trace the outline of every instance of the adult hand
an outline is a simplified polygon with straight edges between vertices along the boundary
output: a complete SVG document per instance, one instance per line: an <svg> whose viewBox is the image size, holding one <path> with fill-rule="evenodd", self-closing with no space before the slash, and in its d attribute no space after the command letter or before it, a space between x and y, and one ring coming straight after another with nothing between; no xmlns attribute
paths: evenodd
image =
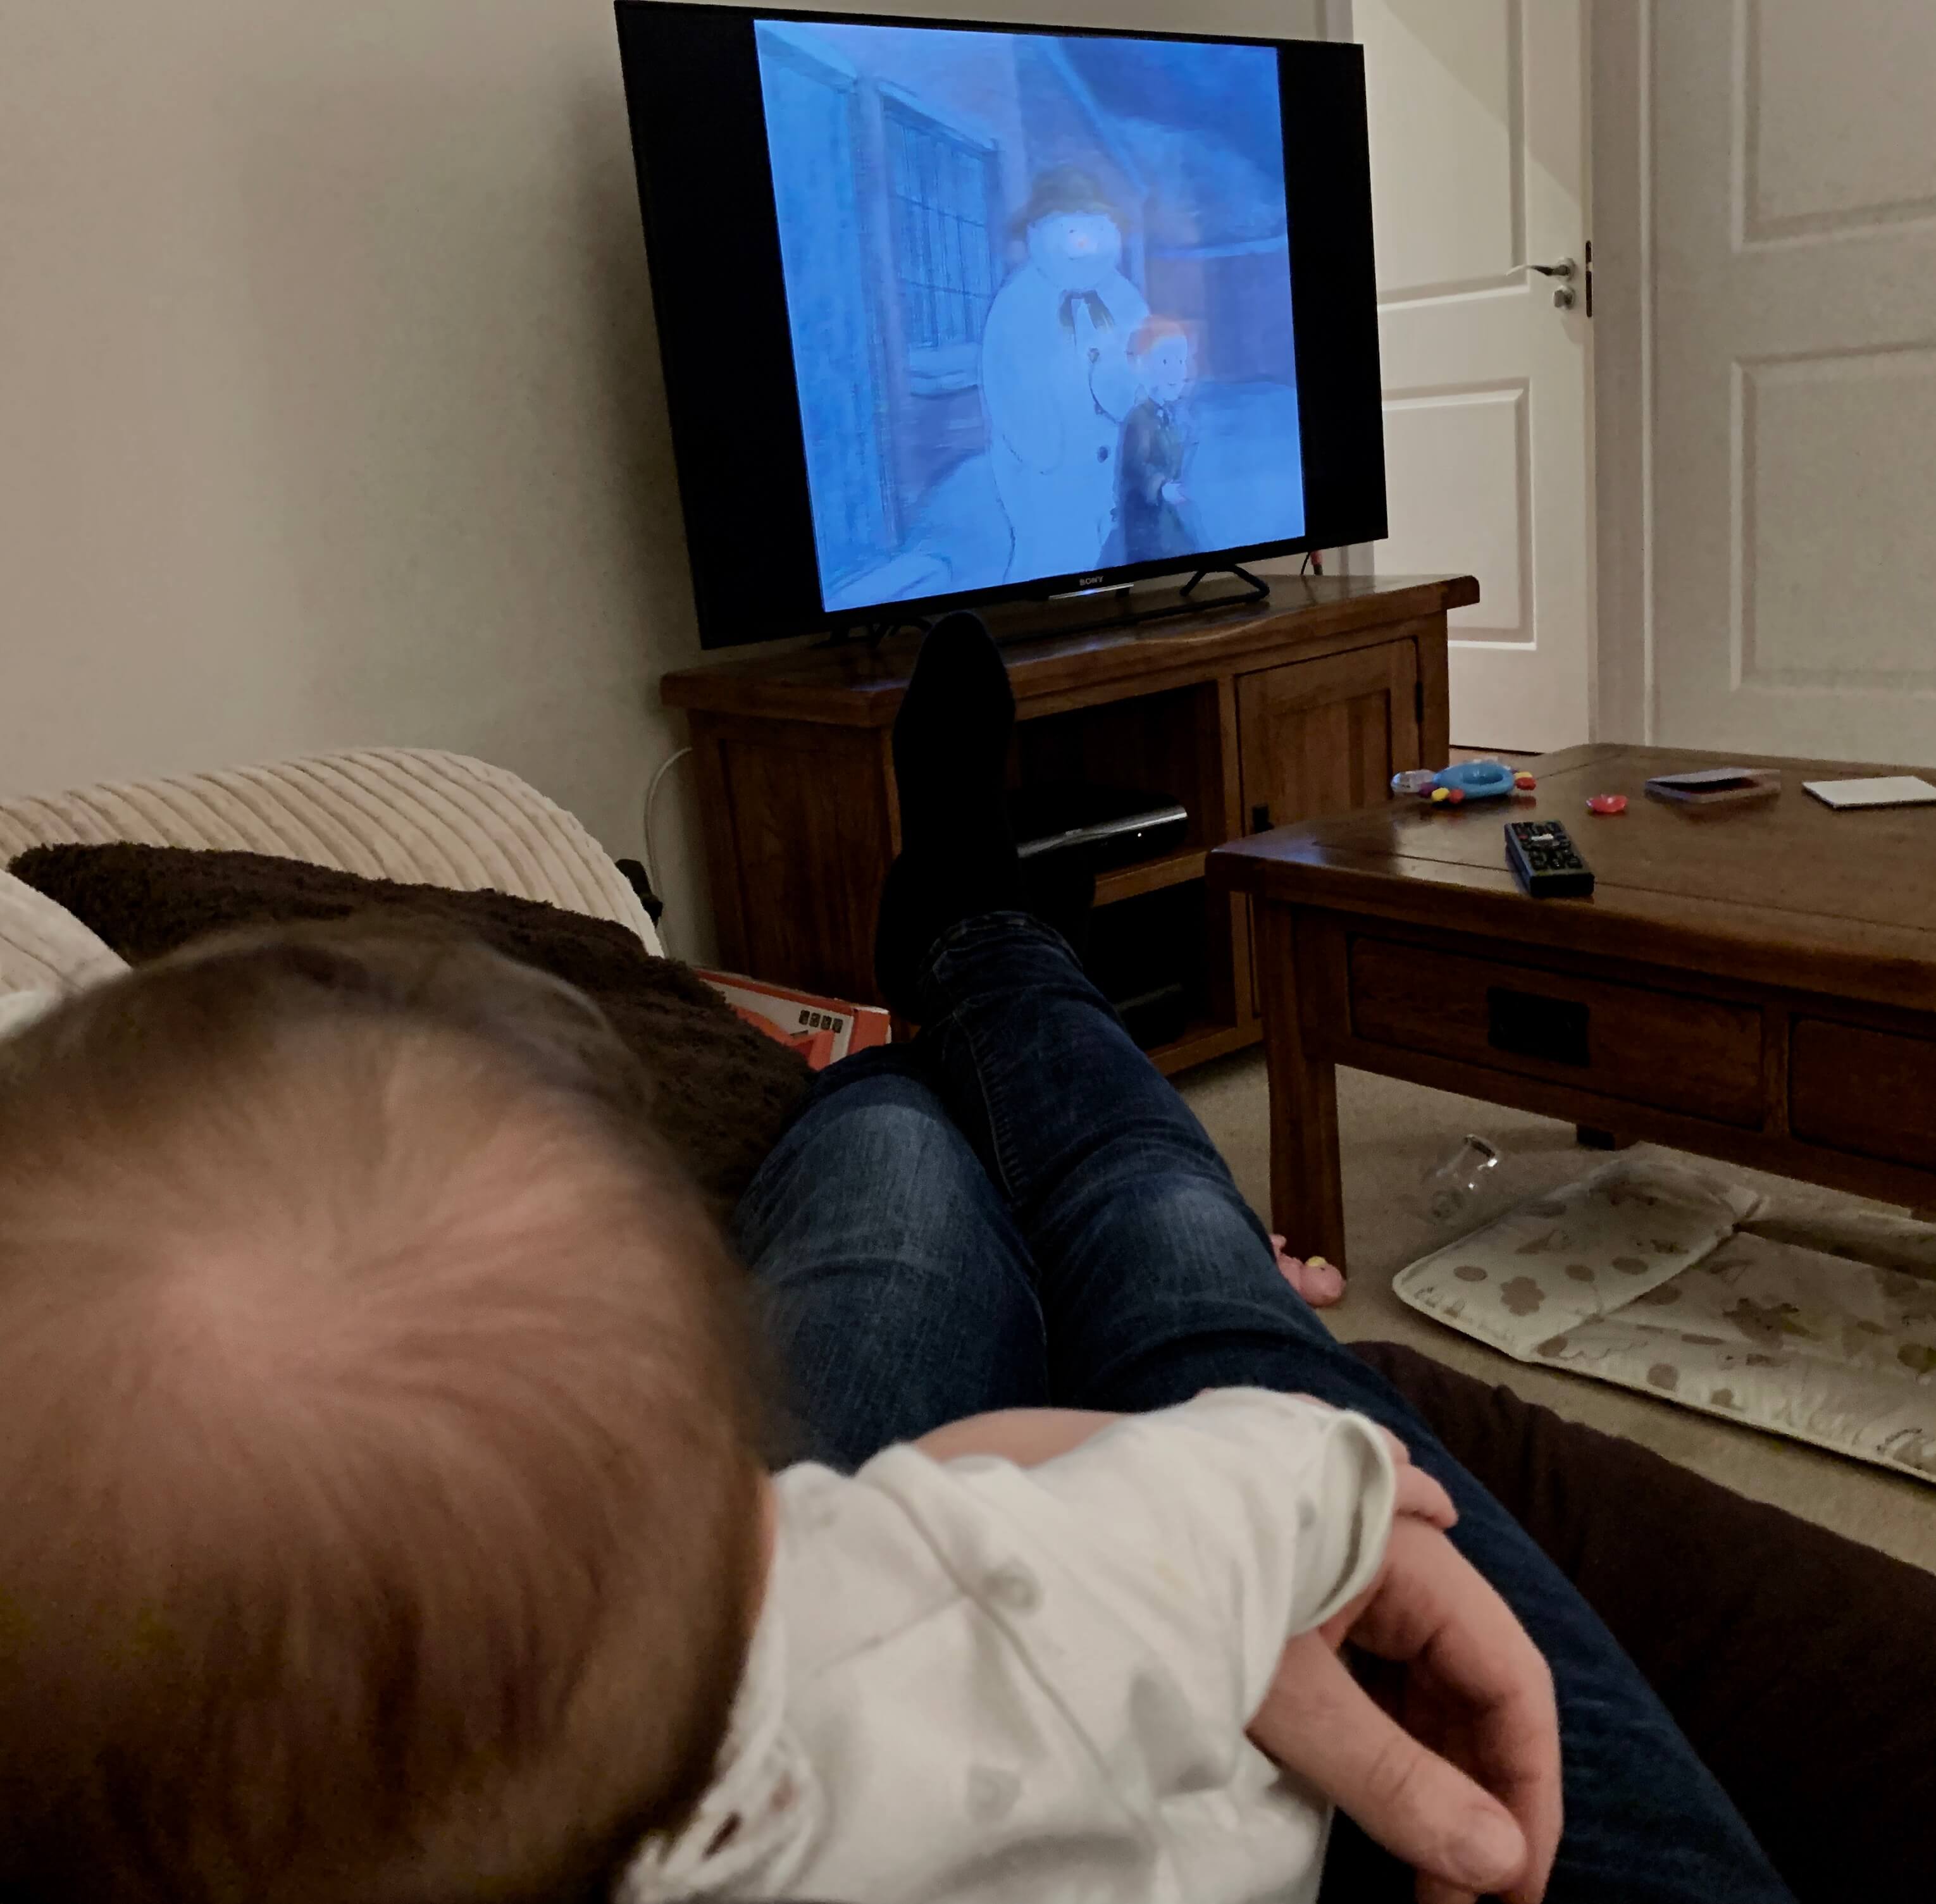
<svg viewBox="0 0 1936 1904"><path fill-rule="evenodd" d="M1402 1445L1388 1431L1380 1429L1396 1452L1396 1489L1393 1510L1395 1518L1409 1516L1443 1532L1457 1523L1457 1510L1445 1490L1436 1479L1411 1464Z"/></svg>
<svg viewBox="0 0 1936 1904"><path fill-rule="evenodd" d="M1429 1521L1408 1514L1395 1520L1383 1569L1369 1590L1324 1627L1290 1642L1250 1734L1262 1750L1331 1798L1373 1838L1417 1870L1420 1904L1468 1904L1481 1893L1498 1893L1513 1904L1536 1904L1543 1897L1561 1833L1560 1760L1556 1700L1547 1664L1502 1599ZM1347 1639L1363 1651L1405 1669L1396 1718L1384 1712L1353 1677L1334 1649Z"/></svg>

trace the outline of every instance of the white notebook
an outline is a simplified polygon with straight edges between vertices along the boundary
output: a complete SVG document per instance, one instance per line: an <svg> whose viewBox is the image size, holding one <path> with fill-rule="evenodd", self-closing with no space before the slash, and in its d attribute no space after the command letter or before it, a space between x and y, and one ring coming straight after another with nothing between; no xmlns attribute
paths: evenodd
<svg viewBox="0 0 1936 1904"><path fill-rule="evenodd" d="M1901 775L1878 778L1803 782L1805 790L1832 808L1840 809L1936 804L1936 787L1914 775Z"/></svg>

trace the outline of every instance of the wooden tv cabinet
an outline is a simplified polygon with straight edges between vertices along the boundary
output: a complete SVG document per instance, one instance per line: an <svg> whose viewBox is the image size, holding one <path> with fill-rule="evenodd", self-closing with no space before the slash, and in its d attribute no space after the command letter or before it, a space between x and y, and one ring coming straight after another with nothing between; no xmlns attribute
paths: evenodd
<svg viewBox="0 0 1936 1904"><path fill-rule="evenodd" d="M1444 765L1447 755L1447 613L1479 599L1472 578L1275 578L1271 600L1097 632L1048 633L1006 648L1019 716L1010 775L1014 784L1085 779L1175 796L1190 811L1190 833L1177 851L1103 875L1097 899L1130 932L1145 915L1201 950L1187 972L1190 1019L1184 1035L1151 1053L1170 1072L1254 1043L1261 1037L1246 899L1211 894L1203 879L1208 851L1245 835L1355 809L1384 797L1390 775L1403 767ZM882 645L800 648L667 674L661 682L664 703L688 713L721 962L752 975L864 1001L876 998L871 961L879 887L900 842L890 730L918 644L912 633Z"/></svg>

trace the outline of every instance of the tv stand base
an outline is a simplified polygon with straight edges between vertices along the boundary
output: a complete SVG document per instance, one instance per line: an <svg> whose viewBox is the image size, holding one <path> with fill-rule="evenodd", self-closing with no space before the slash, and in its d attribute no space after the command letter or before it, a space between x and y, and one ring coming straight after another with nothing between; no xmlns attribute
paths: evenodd
<svg viewBox="0 0 1936 1904"><path fill-rule="evenodd" d="M1130 606L1136 600L1132 587L1082 591L1045 599L1056 605L1107 594L1118 597L1119 604L1108 613L1076 625L1056 620L1052 627L1024 630L1009 625L996 627L997 639L1006 642L1037 639L1051 634L1100 632L1133 627L1156 621L1267 603L1272 596L1269 581L1238 564L1227 564L1198 568L1180 588L1180 599L1143 607ZM867 623L843 624L830 631L815 646L836 649L863 640L870 651L877 651L889 636L910 630L924 635L937 616L887 615ZM1244 593L1197 598L1194 591L1208 576L1233 576L1246 585Z"/></svg>
<svg viewBox="0 0 1936 1904"><path fill-rule="evenodd" d="M1186 599L1191 597L1198 585L1212 574L1229 574L1236 577L1248 585L1248 593L1241 597L1222 598L1205 606L1222 606L1268 600L1271 589L1269 582L1237 564L1231 563L1198 569L1182 587L1181 592Z"/></svg>

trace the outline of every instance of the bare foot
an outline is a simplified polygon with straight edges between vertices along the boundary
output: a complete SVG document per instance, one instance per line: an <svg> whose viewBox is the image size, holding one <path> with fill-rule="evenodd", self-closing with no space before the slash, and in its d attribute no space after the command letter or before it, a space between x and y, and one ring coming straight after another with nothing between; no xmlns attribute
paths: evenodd
<svg viewBox="0 0 1936 1904"><path fill-rule="evenodd" d="M1272 1233L1271 1241L1278 1267L1291 1286L1314 1309L1332 1307L1341 1301L1345 1292L1342 1273L1320 1256L1302 1260L1288 1255L1284 1237Z"/></svg>

